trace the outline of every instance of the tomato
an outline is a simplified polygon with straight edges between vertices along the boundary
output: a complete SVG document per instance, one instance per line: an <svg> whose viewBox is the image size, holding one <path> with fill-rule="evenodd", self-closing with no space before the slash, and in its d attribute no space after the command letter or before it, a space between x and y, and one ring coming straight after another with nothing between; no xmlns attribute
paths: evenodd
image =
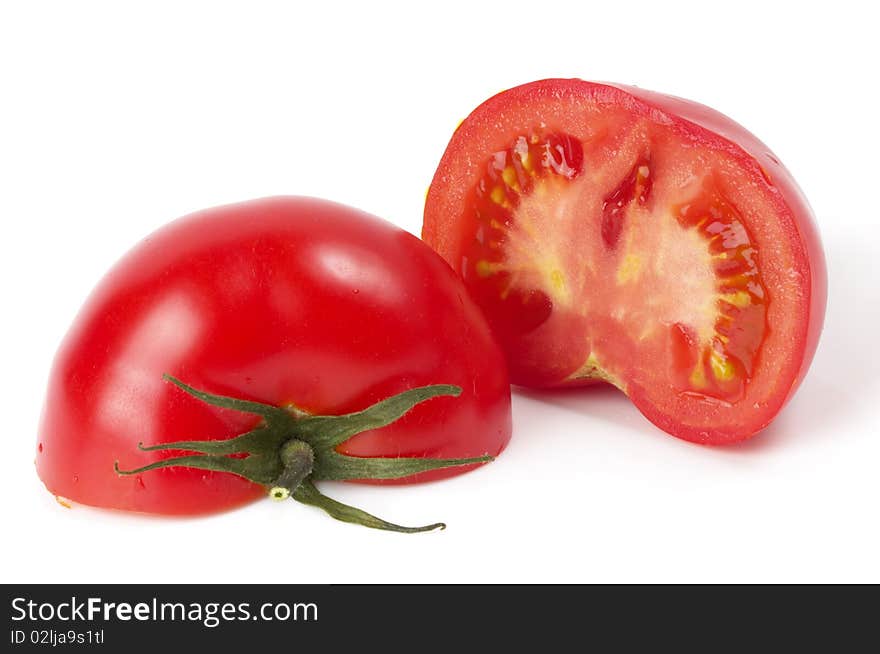
<svg viewBox="0 0 880 654"><path fill-rule="evenodd" d="M276 407L296 406L287 416L354 413L396 394L426 385L450 384L461 388L459 397L419 396L410 412L385 427L367 429L335 448L339 453L356 457L461 459L499 454L511 435L510 391L504 358L480 312L446 262L413 235L360 211L317 199L281 197L214 208L172 222L137 245L102 280L76 318L55 359L40 428L36 464L39 475L52 493L84 504L160 514L190 514L216 511L249 502L265 492L263 486L226 472L175 466L123 477L114 472L114 461L124 470L161 461L161 454L136 448L184 440L226 440L260 426L259 415L230 409L216 398L198 397L193 389ZM410 474L396 482L422 481L452 475L475 465ZM180 382L162 380L167 373Z"/></svg>
<svg viewBox="0 0 880 654"><path fill-rule="evenodd" d="M675 436L703 443L724 443L748 438L769 424L802 381L816 348L824 315L827 285L824 257L811 210L790 174L764 144L732 120L698 103L624 86L555 79L530 83L496 95L477 108L455 132L434 176L425 207L423 236L458 272L486 314L505 351L514 384L551 388L607 382L620 388L653 423Z"/></svg>

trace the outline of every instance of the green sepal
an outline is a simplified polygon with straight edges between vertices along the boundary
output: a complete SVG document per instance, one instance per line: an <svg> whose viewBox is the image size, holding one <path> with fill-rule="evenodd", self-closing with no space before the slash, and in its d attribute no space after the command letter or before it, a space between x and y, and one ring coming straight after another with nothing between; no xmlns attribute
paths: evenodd
<svg viewBox="0 0 880 654"><path fill-rule="evenodd" d="M167 373L163 375L163 380L171 382L192 396L208 404L219 407L262 416L266 419L284 419L289 415L284 409L273 405L213 394L198 390L190 386L173 376Z"/></svg>
<svg viewBox="0 0 880 654"><path fill-rule="evenodd" d="M333 451L327 452L316 458L313 474L313 479L334 480L351 480L374 479L380 480L397 479L429 471L452 467L486 463L492 461L493 457L486 455L478 457L453 459L440 459L409 457L353 457Z"/></svg>
<svg viewBox="0 0 880 654"><path fill-rule="evenodd" d="M318 507L335 519L372 528L402 533L418 533L445 529L446 525L442 523L436 523L420 527L406 527L385 521L360 509L347 505L322 494L309 479L305 479L295 490L292 496L295 500L303 504Z"/></svg>
<svg viewBox="0 0 880 654"><path fill-rule="evenodd" d="M301 418L297 425L297 437L307 442L319 450L330 450L350 439L355 435L364 431L381 428L396 421L416 405L434 397L443 396L459 396L461 391L460 387L449 385L434 385L414 388L376 403L361 411L337 416L313 416Z"/></svg>
<svg viewBox="0 0 880 654"><path fill-rule="evenodd" d="M288 437L277 429L271 429L263 424L255 429L233 438L209 441L202 440L192 441L178 441L147 446L138 442L138 449L142 451L154 451L173 450L190 451L213 455L226 455L248 453L266 449L268 445L275 444L279 447Z"/></svg>
<svg viewBox="0 0 880 654"><path fill-rule="evenodd" d="M258 454L253 454L243 458L230 458L221 456L205 455L187 455L165 459L130 470L123 470L119 468L118 461L114 463L114 470L121 475L134 475L153 470L170 467L183 467L211 471L232 473L251 481L265 485L270 483L282 473L283 467L270 460L265 460L263 456Z"/></svg>

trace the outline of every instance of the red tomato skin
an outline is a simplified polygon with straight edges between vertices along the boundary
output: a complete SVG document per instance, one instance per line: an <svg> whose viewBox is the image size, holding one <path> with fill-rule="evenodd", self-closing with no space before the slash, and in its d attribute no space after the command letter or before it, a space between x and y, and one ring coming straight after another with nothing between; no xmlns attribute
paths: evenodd
<svg viewBox="0 0 880 654"><path fill-rule="evenodd" d="M357 456L466 457L501 453L511 434L510 389L503 357L483 317L456 276L436 253L407 232L359 210L313 198L275 197L209 209L174 221L143 240L109 271L82 307L55 357L38 435L37 472L51 493L83 504L159 514L197 514L232 508L261 496L264 488L231 474L180 468L161 469L130 477L117 476L112 464L132 469L170 454L138 451L136 446L181 440L230 438L255 426L255 417L210 407L161 379L165 372L209 392L280 405L292 403L312 413L337 414L358 410L405 389L438 382L461 386L461 396L430 399L388 427L359 434L338 449ZM460 473L474 466L425 473L392 483L432 480Z"/></svg>
<svg viewBox="0 0 880 654"><path fill-rule="evenodd" d="M752 181L767 193L794 252L790 263L793 274L798 277L803 300L795 315L800 331L789 335L784 358L769 364L778 367L779 389L754 403L754 410L726 416L723 421L713 422L713 407L701 407L682 401L673 410L661 408L648 398L647 389L634 382L627 389L627 394L641 412L656 425L674 436L704 444L723 444L747 439L765 428L791 398L808 370L816 349L823 324L827 295L827 266L813 213L795 180L765 144L732 119L699 103L623 85L591 82L575 79L548 79L526 84L500 93L483 103L458 127L438 167L428 193L422 237L459 271L462 242L453 222L463 209L466 190L474 186L482 170L482 163L493 151L505 148L526 124L544 124L544 110L552 106L553 116L546 121L555 129L566 131L566 107L584 102L623 108L632 115L668 126L690 145L723 152L735 159ZM569 386L573 384L555 370L570 370L570 366L548 361L544 371L521 373L516 345L504 344L513 384L537 387ZM531 350L551 347L546 339L532 342ZM557 323L545 328L559 334L566 332L565 325ZM566 355L576 358L582 354L572 347ZM586 386L595 382L587 378L576 383ZM461 161L474 162L462 168Z"/></svg>

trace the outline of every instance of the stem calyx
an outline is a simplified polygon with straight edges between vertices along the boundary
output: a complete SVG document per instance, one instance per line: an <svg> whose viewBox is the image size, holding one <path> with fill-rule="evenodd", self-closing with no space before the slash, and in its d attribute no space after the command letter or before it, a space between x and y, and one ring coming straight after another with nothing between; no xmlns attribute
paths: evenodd
<svg viewBox="0 0 880 654"><path fill-rule="evenodd" d="M282 407L207 393L194 388L167 374L163 377L185 392L210 405L260 416L261 422L252 430L231 439L179 441L146 446L139 442L138 448L143 451L160 451L175 450L197 453L171 457L132 470L121 470L117 462L114 467L119 475L139 474L152 470L176 466L231 473L265 486L271 499L280 501L291 497L301 503L319 507L336 519L374 528L407 533L446 528L443 522L412 528L393 524L323 495L314 485L314 480L391 479L404 477L431 470L484 463L493 460L489 455L468 458L438 459L411 457L353 457L339 453L336 448L360 432L389 425L418 404L438 396L459 396L461 388L450 385L433 385L414 388L376 403L362 411L341 415L312 415L296 407Z"/></svg>

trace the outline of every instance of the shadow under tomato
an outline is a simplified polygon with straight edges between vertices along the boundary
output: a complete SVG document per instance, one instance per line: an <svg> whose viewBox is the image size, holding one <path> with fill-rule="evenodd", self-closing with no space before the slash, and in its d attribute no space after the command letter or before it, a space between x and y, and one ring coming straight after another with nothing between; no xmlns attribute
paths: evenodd
<svg viewBox="0 0 880 654"><path fill-rule="evenodd" d="M637 428L641 425L656 430L641 414L623 393L609 384L600 383L591 386L549 389L534 389L514 386L514 390L517 395L539 402L544 402L571 412L616 425Z"/></svg>

